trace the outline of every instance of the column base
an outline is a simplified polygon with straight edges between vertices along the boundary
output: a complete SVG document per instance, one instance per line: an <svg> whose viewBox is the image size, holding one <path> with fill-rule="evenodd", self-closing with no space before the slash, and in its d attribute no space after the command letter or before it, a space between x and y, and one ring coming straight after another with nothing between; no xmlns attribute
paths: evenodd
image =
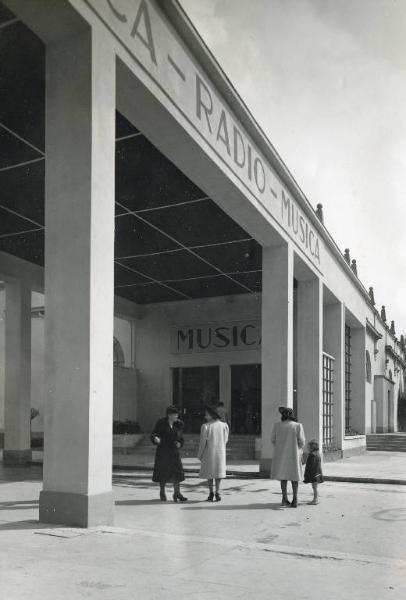
<svg viewBox="0 0 406 600"><path fill-rule="evenodd" d="M3 449L3 465L26 465L32 462L32 453L31 449L21 450L11 450Z"/></svg>
<svg viewBox="0 0 406 600"><path fill-rule="evenodd" d="M91 495L65 492L41 491L39 501L39 521L43 523L58 524L62 524L75 527L89 527L101 525L112 525L114 520L113 511L113 493L109 492L101 494Z"/></svg>
<svg viewBox="0 0 406 600"><path fill-rule="evenodd" d="M260 460L259 469L259 473L260 477L267 478L269 478L271 473L271 467L272 459L270 458L261 458Z"/></svg>

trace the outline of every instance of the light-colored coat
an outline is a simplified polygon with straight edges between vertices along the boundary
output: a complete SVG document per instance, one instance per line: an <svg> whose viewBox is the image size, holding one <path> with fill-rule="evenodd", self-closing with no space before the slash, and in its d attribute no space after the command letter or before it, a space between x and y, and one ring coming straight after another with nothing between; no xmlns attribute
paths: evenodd
<svg viewBox="0 0 406 600"><path fill-rule="evenodd" d="M201 428L199 449L198 452L198 457L201 462L200 477L204 479L221 478L226 478L226 445L228 441L229 429L227 424L219 420L215 420L203 424Z"/></svg>
<svg viewBox="0 0 406 600"><path fill-rule="evenodd" d="M275 423L273 430L271 440L274 446L274 453L272 458L271 471L271 479L282 480L299 481L303 479L302 455L303 448L305 444L305 438L302 424L289 420Z"/></svg>

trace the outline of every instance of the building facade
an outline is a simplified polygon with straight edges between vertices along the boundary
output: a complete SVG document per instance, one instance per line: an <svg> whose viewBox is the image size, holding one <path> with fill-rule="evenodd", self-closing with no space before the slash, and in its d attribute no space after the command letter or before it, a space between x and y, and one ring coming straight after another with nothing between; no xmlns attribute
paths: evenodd
<svg viewBox="0 0 406 600"><path fill-rule="evenodd" d="M51 5L41 1L3 0L1 12L7 70L3 131L7 156L0 170L1 186L0 278L4 283L4 462L30 461L32 292L44 294L44 396L36 426L44 430L44 487L40 497L40 518L44 521L88 525L112 521L111 468L111 427L113 418L138 421L145 432L172 401L181 407L187 431L198 431L203 403L220 397L230 414L232 434L258 436L261 472L269 475L272 458L270 434L281 404L294 407L308 437L320 440L326 453L336 451L343 455L364 450L366 433L398 430L398 407L404 391L405 347L358 278L355 267L343 255L288 170L203 43L177 2L137 0L61 0Z"/></svg>

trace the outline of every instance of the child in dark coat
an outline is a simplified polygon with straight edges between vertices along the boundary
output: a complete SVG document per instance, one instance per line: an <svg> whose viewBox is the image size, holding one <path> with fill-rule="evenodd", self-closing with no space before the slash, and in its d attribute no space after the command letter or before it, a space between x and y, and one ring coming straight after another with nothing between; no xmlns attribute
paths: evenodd
<svg viewBox="0 0 406 600"><path fill-rule="evenodd" d="M318 484L324 481L321 464L321 457L319 451L319 443L314 439L308 443L308 448L309 452L307 457L304 475L304 483L311 483L313 490L313 500L308 504L317 505L319 501L318 498Z"/></svg>

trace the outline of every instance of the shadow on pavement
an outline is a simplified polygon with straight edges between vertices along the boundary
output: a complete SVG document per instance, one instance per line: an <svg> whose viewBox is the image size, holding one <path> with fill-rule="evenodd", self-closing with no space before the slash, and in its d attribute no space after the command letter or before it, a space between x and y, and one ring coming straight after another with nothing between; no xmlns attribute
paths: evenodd
<svg viewBox="0 0 406 600"><path fill-rule="evenodd" d="M42 467L32 466L15 466L9 467L4 465L0 463L0 484L28 481L36 481L41 482L43 477L42 476Z"/></svg>
<svg viewBox="0 0 406 600"><path fill-rule="evenodd" d="M258 503L236 505L232 505L215 503L211 503L205 502L205 506L194 507L185 505L182 507L186 510L254 510L258 509L275 510L287 510L279 503L266 503L262 504Z"/></svg>
<svg viewBox="0 0 406 600"><path fill-rule="evenodd" d="M26 510L38 507L38 499L33 500L28 500L20 501L21 500L14 501L6 501L0 502L0 510Z"/></svg>
<svg viewBox="0 0 406 600"><path fill-rule="evenodd" d="M48 529L53 528L53 526L48 524L43 524L38 521L34 520L23 520L21 521L16 521L4 523L0 523L0 531L25 530Z"/></svg>
<svg viewBox="0 0 406 600"><path fill-rule="evenodd" d="M168 506L176 504L183 507L186 503L175 503L169 495L167 501L162 501L158 498L159 499L127 500L119 500L115 501L115 506L130 506L149 505L153 505ZM193 504L199 504L203 501L192 500L188 500L187 503L188 505Z"/></svg>

